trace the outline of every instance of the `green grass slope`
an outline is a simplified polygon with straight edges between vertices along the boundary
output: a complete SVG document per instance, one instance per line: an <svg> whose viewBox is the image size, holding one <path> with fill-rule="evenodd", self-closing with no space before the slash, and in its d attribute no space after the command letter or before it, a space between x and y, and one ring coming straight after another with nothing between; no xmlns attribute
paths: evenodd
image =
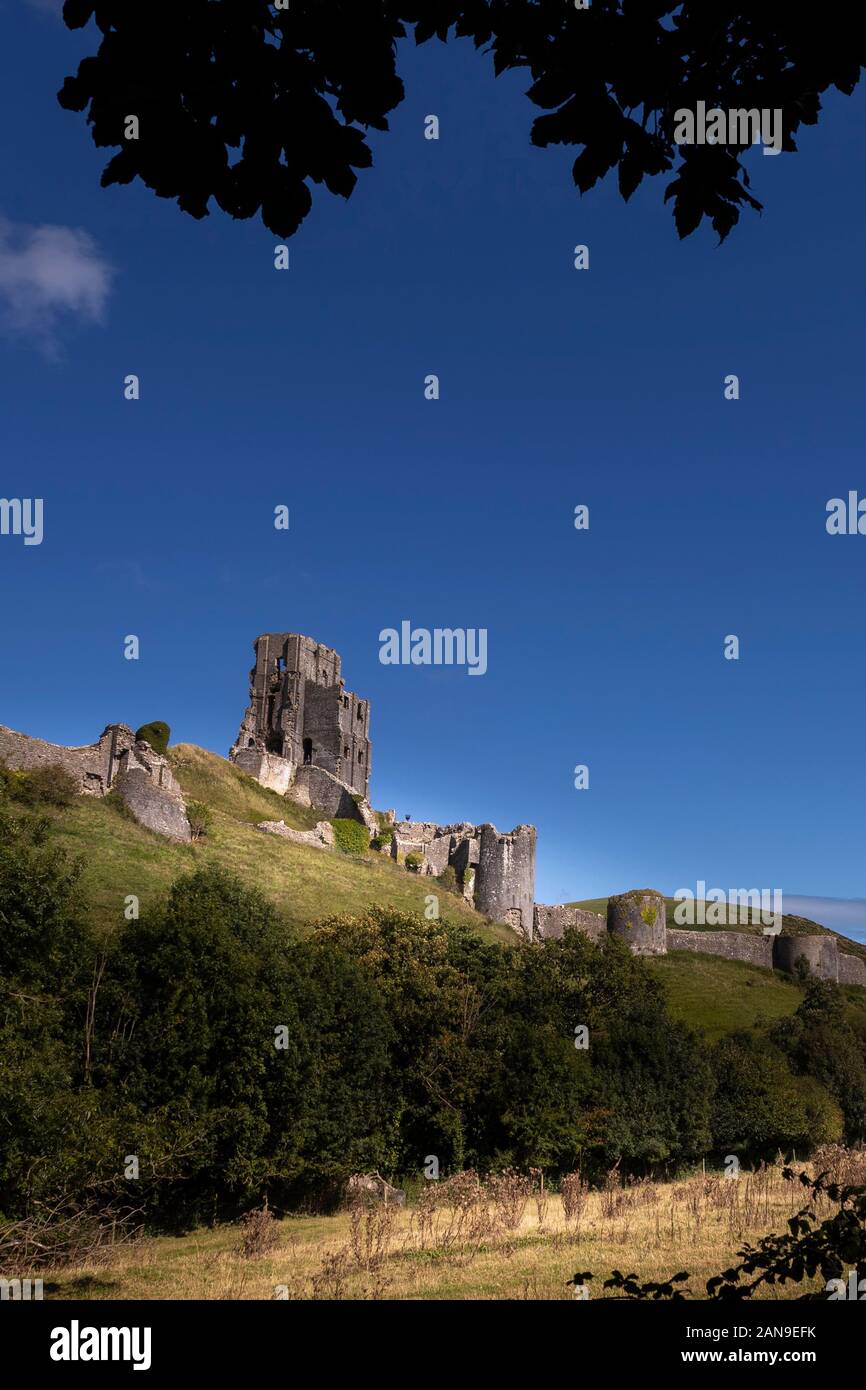
<svg viewBox="0 0 866 1390"><path fill-rule="evenodd" d="M672 1016L691 1026L703 1030L711 1041L725 1034L771 1022L794 1013L804 997L803 987L786 975L738 961L684 951L647 959L651 971L664 985Z"/></svg>
<svg viewBox="0 0 866 1390"><path fill-rule="evenodd" d="M704 1032L710 1041L714 1041L726 1034L745 1029L761 1028L795 1012L805 995L804 987L792 977L743 962L685 951L674 951L663 957L647 958L649 969L664 986L670 1010L675 1018ZM848 1019L857 1032L866 1038L866 989L856 986L842 986Z"/></svg>
<svg viewBox="0 0 866 1390"><path fill-rule="evenodd" d="M173 844L142 828L126 814L116 798L80 798L71 806L50 811L59 844L84 861L83 890L98 923L108 930L122 920L125 896L136 894L144 911L166 894L177 875L213 863L229 870L269 898L287 924L302 925L331 914L357 914L372 906L389 906L423 915L426 895L437 893L441 917L472 925L485 940L515 943L515 935L506 927L490 923L456 895L446 891L432 878L413 875L376 852L357 857L292 843L256 830L256 821L282 819L294 829L307 829L323 817L268 791L223 758L191 745L176 745L168 754L187 799L205 802L213 813L213 827L206 840L189 845Z"/></svg>

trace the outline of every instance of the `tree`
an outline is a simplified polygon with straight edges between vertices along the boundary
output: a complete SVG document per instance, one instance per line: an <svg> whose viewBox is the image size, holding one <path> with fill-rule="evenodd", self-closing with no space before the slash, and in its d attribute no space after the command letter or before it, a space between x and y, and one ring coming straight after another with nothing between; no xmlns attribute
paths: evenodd
<svg viewBox="0 0 866 1390"><path fill-rule="evenodd" d="M128 1116L127 1145L141 1159L140 1190L151 1217L177 1228L242 1208L269 1195L280 1197L348 1175L354 1165L381 1159L377 1118L386 1112L387 1025L374 990L350 962L326 959L288 934L264 898L224 871L211 867L177 879L163 910L124 925L111 965L112 988L107 989L102 1017L104 1078Z"/></svg>
<svg viewBox="0 0 866 1390"><path fill-rule="evenodd" d="M615 170L623 199L629 199L646 176L676 172L665 191L681 238L709 219L722 240L737 222L743 205L759 210L742 157L746 144L676 145L674 114L704 101L708 109L782 110L785 151L795 151L798 127L818 122L822 95L830 86L849 95L857 84L866 49L866 20L860 7L843 0L828 0L820 12L775 0L763 4L662 0L595 0L584 10L561 0L295 0L285 9L259 0L150 0L142 6L123 0L66 0L63 17L70 28L83 28L94 18L103 40L58 93L63 108L86 113L97 147L119 147L102 174L103 186L140 180L196 218L207 216L211 200L235 219L260 215L266 227L281 238L293 236L312 206L310 181L346 198L373 157L364 132L388 129L388 116L405 96L396 65L397 45L413 25L415 42L464 36L493 56L494 72L525 69L531 79L527 96L542 111L531 127L532 144L580 146L572 173L581 194Z"/></svg>
<svg viewBox="0 0 866 1390"><path fill-rule="evenodd" d="M721 1039L713 1049L712 1062L715 1075L715 1093L713 1101L713 1144L720 1155L741 1154L753 1159L769 1158L779 1150L806 1149L823 1142L839 1140L842 1135L842 1113L825 1087L812 1077L792 1075L783 1053L766 1038L756 1033L741 1032Z"/></svg>
<svg viewBox="0 0 866 1390"><path fill-rule="evenodd" d="M846 1137L852 1143L862 1141L866 1132L866 1067L862 1045L847 1018L844 999L836 984L811 978L807 983L806 996L794 1015L780 1020L771 1032L771 1039L786 1055L793 1071L798 1075L814 1077L836 1101L844 1114Z"/></svg>
<svg viewBox="0 0 866 1390"><path fill-rule="evenodd" d="M56 1200L87 1187L104 1176L112 1164L112 1142L105 1113L89 1077L89 999L94 997L99 977L98 950L86 927L78 887L80 869L51 840L47 819L11 814L0 793L0 1106L0 1211L9 1217L29 1214L35 1202Z"/></svg>

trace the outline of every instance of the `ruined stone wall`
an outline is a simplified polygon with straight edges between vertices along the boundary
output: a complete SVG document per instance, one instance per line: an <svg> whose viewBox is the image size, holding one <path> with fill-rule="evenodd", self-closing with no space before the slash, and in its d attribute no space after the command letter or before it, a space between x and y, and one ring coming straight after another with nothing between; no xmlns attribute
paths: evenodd
<svg viewBox="0 0 866 1390"><path fill-rule="evenodd" d="M317 686L307 683L305 691L302 729L304 738L312 744L312 748L304 753L303 762L310 756L314 765L319 766L353 786L351 759L343 756L343 740L341 724L341 694L339 686ZM347 765L345 771L343 767L344 760Z"/></svg>
<svg viewBox="0 0 866 1390"><path fill-rule="evenodd" d="M341 686L318 687L306 683L302 735L313 746L304 752L304 762L309 757L314 765L323 767L362 795L367 796L371 750L367 732L369 705Z"/></svg>
<svg viewBox="0 0 866 1390"><path fill-rule="evenodd" d="M233 760L240 769L254 778L264 787L285 796L293 784L296 771L296 764L288 759L253 748L243 748L238 750Z"/></svg>
<svg viewBox="0 0 866 1390"><path fill-rule="evenodd" d="M866 987L866 962L860 957L840 951L839 956L839 984L852 984Z"/></svg>
<svg viewBox="0 0 866 1390"><path fill-rule="evenodd" d="M119 757L134 744L134 732L125 725L109 725L95 744L76 747L68 747L45 742L0 725L0 760L12 769L28 771L47 766L61 766L75 781L80 794L104 796L110 788L117 774Z"/></svg>
<svg viewBox="0 0 866 1390"><path fill-rule="evenodd" d="M185 843L192 838L183 798L180 791L154 781L151 772L138 762L134 762L119 775L116 785L117 793L139 824L164 838Z"/></svg>
<svg viewBox="0 0 866 1390"><path fill-rule="evenodd" d="M530 940L533 929L535 858L535 827L520 826L503 835L492 825L476 827L466 822L443 826L430 822L396 821L390 847L392 857L401 859L410 853L422 856L421 873L439 876L449 865L453 868L466 900L491 919L509 925Z"/></svg>
<svg viewBox="0 0 866 1390"><path fill-rule="evenodd" d="M174 840L190 840L191 834L182 792L167 759L144 742L136 740L132 729L122 723L108 726L95 744L79 747L68 747L48 743L0 726L0 761L17 770L29 771L41 767L60 766L74 779L79 794L102 796L115 789L137 821L154 832Z"/></svg>
<svg viewBox="0 0 866 1390"><path fill-rule="evenodd" d="M438 876L451 863L459 875L471 864L476 865L478 861L478 854L463 853L459 866L454 860L462 845L477 836L476 828L466 822L443 826L432 822L396 821L394 825L394 833L390 847L392 858L403 858L410 853L422 855L424 860L421 872Z"/></svg>
<svg viewBox="0 0 866 1390"><path fill-rule="evenodd" d="M548 906L536 903L534 907L533 932L533 939L561 939L566 930L575 930L597 942L604 939L607 933L607 924L604 916L581 909L562 905Z"/></svg>
<svg viewBox="0 0 866 1390"><path fill-rule="evenodd" d="M115 784L132 771L143 772L153 786L173 799L182 801L183 795L167 757L154 751L145 741L133 741L130 746L124 748L116 759ZM129 732L124 726L114 726Z"/></svg>
<svg viewBox="0 0 866 1390"><path fill-rule="evenodd" d="M378 827L378 823L368 802L323 768L313 765L297 768L294 782L288 793L289 798L298 804L323 811L331 819L354 819L365 825L372 834Z"/></svg>
<svg viewBox="0 0 866 1390"><path fill-rule="evenodd" d="M683 950L720 956L727 959L740 960L768 969L773 968L795 973L797 959L804 956L814 977L834 982L866 985L866 963L861 959L840 951L838 940L834 936L821 934L792 936L767 934L758 936L735 931L700 931L680 929L667 929L667 950Z"/></svg>
<svg viewBox="0 0 866 1390"><path fill-rule="evenodd" d="M60 766L75 780L79 794L104 796L115 784L120 774L135 767L145 770L151 782L173 795L181 795L167 758L156 753L145 743L137 743L132 729L122 724L108 725L96 743L78 747L67 747L40 740L0 726L0 759L10 767L27 771L40 767Z"/></svg>
<svg viewBox="0 0 866 1390"><path fill-rule="evenodd" d="M353 693L343 689L339 714L342 740L343 778L364 795L368 797L372 755L372 747L369 736L370 702L362 700Z"/></svg>
<svg viewBox="0 0 866 1390"><path fill-rule="evenodd" d="M769 970L773 965L773 936L758 936L732 931L702 931L682 929L666 929L667 950L681 950L720 956L732 960L741 960Z"/></svg>

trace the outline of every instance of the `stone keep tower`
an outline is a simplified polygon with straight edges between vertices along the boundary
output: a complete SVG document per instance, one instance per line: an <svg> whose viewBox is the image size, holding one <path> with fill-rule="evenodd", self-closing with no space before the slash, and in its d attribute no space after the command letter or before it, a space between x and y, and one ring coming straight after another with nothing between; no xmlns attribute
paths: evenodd
<svg viewBox="0 0 866 1390"><path fill-rule="evenodd" d="M339 653L303 635L292 633L259 635L254 644L256 662L250 674L250 702L230 758L265 785L284 793L293 782L297 770L307 765L321 768L367 798L371 765L371 745L369 739L369 703L344 689Z"/></svg>

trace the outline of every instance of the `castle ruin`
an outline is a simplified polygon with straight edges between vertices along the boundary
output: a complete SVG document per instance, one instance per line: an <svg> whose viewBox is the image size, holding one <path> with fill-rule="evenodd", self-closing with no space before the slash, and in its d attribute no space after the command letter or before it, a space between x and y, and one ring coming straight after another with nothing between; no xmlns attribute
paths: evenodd
<svg viewBox="0 0 866 1390"><path fill-rule="evenodd" d="M229 756L235 764L269 789L334 816L361 820L374 837L380 827L368 801L371 755L369 702L346 690L342 677L339 653L300 633L268 633L254 641L255 663L250 673L250 703ZM394 828L389 849L395 860L415 856L418 873L438 875L451 866L465 899L481 913L530 937L532 933L536 833L534 827L521 825L503 835L490 823L477 827L465 823L443 826L425 822L394 822L393 813L386 818Z"/></svg>
<svg viewBox="0 0 866 1390"><path fill-rule="evenodd" d="M567 905L549 906L535 904L532 935L536 940L560 939L571 930L587 936L597 945L610 935L624 941L634 955L659 957L671 951L688 951L742 962L795 975L799 960L803 960L814 977L835 983L866 986L866 962L859 956L843 950L836 934L821 931L816 924L800 920L798 932L752 934L734 930L698 930L666 927L666 901L661 893L651 890L634 890L609 898L605 916Z"/></svg>
<svg viewBox="0 0 866 1390"><path fill-rule="evenodd" d="M255 664L250 673L250 702L229 757L263 785L284 794L310 776L303 769L319 768L342 783L350 791L367 800L371 765L371 744L369 738L369 702L344 689L339 653L299 633L272 633L260 635L254 642Z"/></svg>
<svg viewBox="0 0 866 1390"><path fill-rule="evenodd" d="M258 829L319 850L334 847L333 819L346 818L362 822L376 846L416 872L437 879L451 871L450 887L490 920L508 925L527 942L559 937L574 930L599 943L611 936L624 941L635 955L663 956L669 951L692 951L793 973L803 959L817 978L866 987L866 962L843 947L846 940L797 918L782 935L668 928L664 896L651 889L610 897L605 916L566 904L550 906L534 903L536 827L524 823L503 834L492 824L397 821L392 811L374 814L368 800L371 760L370 703L345 689L337 652L301 634L271 632L255 639L255 664L250 673L250 701L229 758L264 786L325 816L312 831L295 831L280 821L262 822ZM24 772L60 767L83 796L103 797L115 791L138 823L169 840L188 841L192 834L183 794L169 761L123 724L111 724L94 744L72 748L46 742L0 725L0 764Z"/></svg>
<svg viewBox="0 0 866 1390"><path fill-rule="evenodd" d="M532 936L535 878L536 830L533 825L519 825L509 832L500 833L494 825L487 823L477 827L467 823L442 826L434 823L401 821L394 824L391 852L395 860L413 854L419 861L419 872L438 876L451 866L465 900L490 919L508 925L529 940Z"/></svg>

